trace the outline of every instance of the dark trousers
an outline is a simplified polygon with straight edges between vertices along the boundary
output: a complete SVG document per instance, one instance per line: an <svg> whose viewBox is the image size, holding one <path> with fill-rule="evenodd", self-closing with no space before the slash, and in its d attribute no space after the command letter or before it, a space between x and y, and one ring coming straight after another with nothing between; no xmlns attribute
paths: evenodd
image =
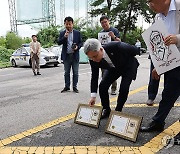
<svg viewBox="0 0 180 154"><path fill-rule="evenodd" d="M150 73L149 79L148 92L148 99L153 100L155 99L158 92L159 85L159 81L161 80L158 80L152 79L152 71L154 68L154 66L151 60Z"/></svg>
<svg viewBox="0 0 180 154"><path fill-rule="evenodd" d="M39 72L40 68L40 59L38 55L37 54L33 54L31 57L32 67L33 72L35 73L36 72L35 70L37 67L37 72Z"/></svg>
<svg viewBox="0 0 180 154"><path fill-rule="evenodd" d="M129 91L129 88L132 81L132 77L127 76L123 75L119 72L113 68L109 70L105 70L102 80L100 83L99 88L99 92L101 100L101 102L104 110L105 109L110 110L110 104L108 90L111 84L121 76L122 76L122 79L120 84L119 93L117 101L117 105L115 109L117 111L122 111L122 109L127 99Z"/></svg>
<svg viewBox="0 0 180 154"><path fill-rule="evenodd" d="M159 104L158 112L156 114L153 118L153 120L158 122L160 123L164 123L165 120L172 107L174 106L174 104L180 95L180 67L174 69L170 71L169 71L164 74L166 79L166 85L165 83L162 95L162 99Z"/></svg>
<svg viewBox="0 0 180 154"><path fill-rule="evenodd" d="M111 87L111 91L116 91L117 87L117 81L116 80L112 83ZM102 73L102 77L103 77L105 69L101 69Z"/></svg>
<svg viewBox="0 0 180 154"><path fill-rule="evenodd" d="M65 83L65 87L70 88L70 72L72 66L73 76L72 78L73 84L72 86L76 88L77 88L78 79L79 73L79 61L78 61L74 58L73 54L68 54L66 58L67 59L63 61L64 63L64 68L65 74L64 72Z"/></svg>

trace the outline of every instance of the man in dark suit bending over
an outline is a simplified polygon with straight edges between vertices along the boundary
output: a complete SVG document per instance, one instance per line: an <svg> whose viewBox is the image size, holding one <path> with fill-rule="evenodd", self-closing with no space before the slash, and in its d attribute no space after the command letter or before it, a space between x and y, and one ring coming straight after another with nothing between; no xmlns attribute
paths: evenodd
<svg viewBox="0 0 180 154"><path fill-rule="evenodd" d="M117 101L117 105L115 109L117 111L122 111L123 106L127 99L131 82L136 79L137 69L139 64L136 58L135 57L136 55L140 55L140 52L138 48L134 46L121 42L113 41L102 47L100 43L97 39L87 39L84 45L84 50L85 54L89 57L92 72L91 81L91 98L89 103L90 105L94 105L95 104L98 85L99 72L99 68L107 69L103 76L102 80L99 85L99 92L103 108L103 112L101 118L101 119L106 118L108 117L111 111L108 90L111 84L121 76L122 76L122 78L119 91L119 95Z"/></svg>

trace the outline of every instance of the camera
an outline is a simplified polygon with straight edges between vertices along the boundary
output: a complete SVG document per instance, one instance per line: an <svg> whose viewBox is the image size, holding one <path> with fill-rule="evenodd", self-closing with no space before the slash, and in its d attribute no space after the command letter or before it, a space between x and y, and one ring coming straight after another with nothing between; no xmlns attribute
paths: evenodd
<svg viewBox="0 0 180 154"><path fill-rule="evenodd" d="M73 43L71 47L73 50L75 49L77 45L75 44L77 43Z"/></svg>

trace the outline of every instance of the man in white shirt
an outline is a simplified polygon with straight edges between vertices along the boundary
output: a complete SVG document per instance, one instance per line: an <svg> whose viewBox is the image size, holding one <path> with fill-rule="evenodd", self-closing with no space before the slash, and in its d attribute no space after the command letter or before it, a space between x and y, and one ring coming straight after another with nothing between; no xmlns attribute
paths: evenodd
<svg viewBox="0 0 180 154"><path fill-rule="evenodd" d="M164 72L165 81L164 88L162 94L162 98L159 104L159 107L157 113L153 116L152 120L148 125L148 126L140 128L142 129L140 130L145 132L158 131L162 131L164 130L165 120L174 104L180 95L180 66L179 66L165 73ZM178 0L148 0L147 2L149 6L153 11L157 13L155 17L155 21L159 19L163 20L165 25L168 30L169 34L166 38L164 38L165 45L168 46L171 44L175 44L179 50L180 52L180 1ZM155 67L152 71L152 78L157 80L161 77L157 74Z"/></svg>

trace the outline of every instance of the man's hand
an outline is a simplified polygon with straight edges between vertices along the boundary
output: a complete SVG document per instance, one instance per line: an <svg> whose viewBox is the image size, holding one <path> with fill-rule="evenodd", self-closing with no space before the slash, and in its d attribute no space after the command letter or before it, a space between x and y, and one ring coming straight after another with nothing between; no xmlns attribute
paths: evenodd
<svg viewBox="0 0 180 154"><path fill-rule="evenodd" d="M165 38L164 42L165 40L165 45L168 46L171 44L177 44L177 36L175 35L169 35Z"/></svg>
<svg viewBox="0 0 180 154"><path fill-rule="evenodd" d="M64 35L65 38L68 38L69 32L70 31L66 31Z"/></svg>
<svg viewBox="0 0 180 154"><path fill-rule="evenodd" d="M111 30L108 34L110 37L111 35L111 38L115 39L115 37L116 37L112 31Z"/></svg>
<svg viewBox="0 0 180 154"><path fill-rule="evenodd" d="M96 98L97 97L91 97L90 102L89 100L89 105L92 106L95 104Z"/></svg>
<svg viewBox="0 0 180 154"><path fill-rule="evenodd" d="M37 52L37 56L41 55L40 54L40 52Z"/></svg>
<svg viewBox="0 0 180 154"><path fill-rule="evenodd" d="M152 71L152 78L156 80L159 80L160 79L160 75L158 75L156 70L155 67Z"/></svg>

